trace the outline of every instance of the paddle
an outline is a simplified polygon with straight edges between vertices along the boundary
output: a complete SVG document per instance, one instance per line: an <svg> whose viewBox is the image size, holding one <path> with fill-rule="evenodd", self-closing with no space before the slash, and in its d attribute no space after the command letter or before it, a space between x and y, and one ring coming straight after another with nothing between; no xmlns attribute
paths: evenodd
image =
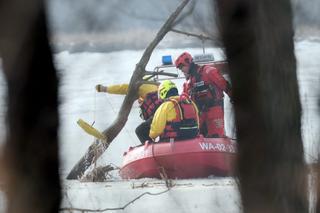
<svg viewBox="0 0 320 213"><path fill-rule="evenodd" d="M87 133L93 136L98 139L103 140L107 140L106 136L98 130L83 120L81 119L80 118L77 122L78 125Z"/></svg>

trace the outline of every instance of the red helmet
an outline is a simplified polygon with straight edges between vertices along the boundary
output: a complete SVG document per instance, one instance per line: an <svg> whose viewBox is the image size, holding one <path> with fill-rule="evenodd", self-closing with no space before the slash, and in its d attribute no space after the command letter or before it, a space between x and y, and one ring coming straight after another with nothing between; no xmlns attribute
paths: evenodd
<svg viewBox="0 0 320 213"><path fill-rule="evenodd" d="M193 60L192 56L187 52L182 53L175 61L175 64L176 68L179 68L179 66L183 65L185 66L190 64Z"/></svg>

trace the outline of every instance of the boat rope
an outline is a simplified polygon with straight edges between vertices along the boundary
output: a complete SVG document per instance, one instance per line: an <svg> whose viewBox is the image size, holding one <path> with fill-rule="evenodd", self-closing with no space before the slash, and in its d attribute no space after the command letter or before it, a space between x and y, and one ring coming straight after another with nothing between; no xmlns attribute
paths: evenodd
<svg viewBox="0 0 320 213"><path fill-rule="evenodd" d="M107 96L107 101L111 108L114 115L115 114L116 116L117 112L115 110L115 109L112 104L108 97ZM123 127L125 131L131 140L134 141L134 139L131 135L130 132L126 127L125 125L124 127Z"/></svg>
<svg viewBox="0 0 320 213"><path fill-rule="evenodd" d="M162 180L164 180L166 185L168 189L172 188L173 186L172 180L169 179L167 173L165 169L158 161L154 154L154 144L155 146L154 142L150 145L152 145L152 158L153 158L155 163L157 164L158 168L159 174Z"/></svg>
<svg viewBox="0 0 320 213"><path fill-rule="evenodd" d="M93 123L91 125L92 127L95 123L96 119L96 98L97 92L98 91L94 90L94 102L93 117ZM97 150L94 150L95 154L95 156L93 160L94 160L94 169L98 168L97 167L97 159L96 157L98 153L97 154Z"/></svg>
<svg viewBox="0 0 320 213"><path fill-rule="evenodd" d="M93 117L93 122L91 126L93 126L95 122L96 118L96 97L97 91L94 91L94 102Z"/></svg>

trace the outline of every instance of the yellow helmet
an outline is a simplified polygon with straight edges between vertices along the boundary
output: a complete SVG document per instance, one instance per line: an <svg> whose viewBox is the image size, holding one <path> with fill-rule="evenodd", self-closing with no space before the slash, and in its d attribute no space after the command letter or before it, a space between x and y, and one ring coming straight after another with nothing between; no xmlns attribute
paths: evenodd
<svg viewBox="0 0 320 213"><path fill-rule="evenodd" d="M159 86L158 91L158 95L160 99L165 99L169 91L170 90L174 88L177 90L176 84L169 80L164 80Z"/></svg>

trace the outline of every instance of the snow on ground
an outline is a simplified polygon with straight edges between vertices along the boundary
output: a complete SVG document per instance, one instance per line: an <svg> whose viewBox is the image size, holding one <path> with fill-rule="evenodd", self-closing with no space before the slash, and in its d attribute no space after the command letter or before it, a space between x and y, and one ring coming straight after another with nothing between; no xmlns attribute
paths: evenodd
<svg viewBox="0 0 320 213"><path fill-rule="evenodd" d="M227 213L238 212L240 208L239 199L235 181L231 178L214 178L212 179L176 180L172 181L173 187L169 189L163 181L152 179L146 179L127 181L122 181L99 183L80 183L77 181L68 181L65 186L64 192L65 199L61 207L73 207L96 210L108 209L113 212L145 212L152 213L175 212L180 213L199 212L203 213L216 212ZM124 207L124 211L118 211Z"/></svg>
<svg viewBox="0 0 320 213"><path fill-rule="evenodd" d="M82 157L93 140L92 136L85 133L76 123L80 117L89 123L95 122L94 127L100 130L107 128L115 119L124 97L120 95L114 95L102 93L95 93L95 84L109 85L129 82L136 65L144 51L122 51L106 53L76 53L62 52L55 55L55 62L60 78L60 127L59 131L61 168L60 172L63 183L63 202L62 207L86 208L93 209L116 208L122 207L145 192L156 193L165 192L158 195L145 194L120 212L212 212L241 212L241 207L235 181L231 178L218 178L183 180L173 180L175 186L168 191L164 181L152 179L122 181L116 173L113 181L100 183L85 183L77 181L66 181L65 177L78 160ZM298 77L303 108L302 127L307 162L311 162L317 155L319 136L319 107L317 103L320 90L320 62L317 58L320 54L320 43L316 41L303 40L296 43L296 54L298 65ZM140 122L138 105L135 103L125 126L119 135L111 144L108 149L98 161L98 165L114 164L121 167L122 153L127 150L129 146L134 146L140 144L133 131ZM161 64L161 55L170 55L174 58L184 51L188 51L194 54L202 54L202 49L189 48L185 49L159 49L154 51L147 66L147 70L152 71L154 67ZM225 102L225 110L226 132L228 136L234 137L234 131L232 107L226 97ZM214 54L217 60L223 59L222 49L210 48L205 51ZM4 115L5 107L3 100L0 105L0 131L4 129ZM2 74L0 71L0 98L4 99L4 83ZM4 209L3 200L0 195L0 212ZM182 79L176 82L181 89ZM3 130L0 135L0 142L4 137ZM110 212L119 212L114 209Z"/></svg>
<svg viewBox="0 0 320 213"><path fill-rule="evenodd" d="M319 59L320 49L320 40L311 39L312 40L305 40L295 43L295 50L297 61L298 78L300 93L300 98L302 105L302 128L304 144L306 158L307 162L314 162L317 158L319 149L320 133L320 121L319 117L320 113L320 100L319 102L320 94L320 63Z"/></svg>

